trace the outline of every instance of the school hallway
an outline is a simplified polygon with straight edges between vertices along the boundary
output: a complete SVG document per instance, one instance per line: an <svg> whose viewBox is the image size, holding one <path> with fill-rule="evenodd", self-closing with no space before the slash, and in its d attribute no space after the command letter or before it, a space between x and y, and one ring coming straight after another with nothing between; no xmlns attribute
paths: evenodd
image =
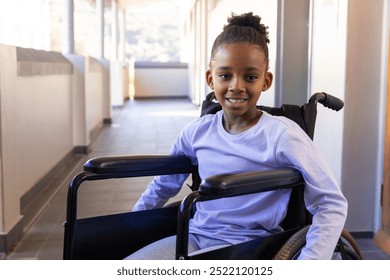
<svg viewBox="0 0 390 280"><path fill-rule="evenodd" d="M64 233L63 224L65 220L67 191L69 183L72 177L82 170L82 164L87 160L96 156L109 155L140 154L166 154L178 133L188 122L199 116L199 107L192 104L190 100L185 98L173 99L139 99L125 102L123 107L114 109L112 113L112 123L105 126L90 148L90 153L86 155L80 155L73 159L59 172L58 176L47 182L53 187L44 188L40 200L32 203L30 209L34 215L26 216L26 220L29 224L23 237L17 244L10 254L1 256L0 259L17 260L61 260L63 256L63 243ZM138 178L133 179L122 179L88 182L80 187L78 216L83 217L121 212L130 210L151 178ZM375 246L372 239L357 239L365 259L377 260L382 259L390 260L390 256L386 254ZM45 205L41 210L33 211L34 205ZM187 194L190 190L184 190L177 196L181 198ZM45 189L55 189L55 191L45 191Z"/></svg>

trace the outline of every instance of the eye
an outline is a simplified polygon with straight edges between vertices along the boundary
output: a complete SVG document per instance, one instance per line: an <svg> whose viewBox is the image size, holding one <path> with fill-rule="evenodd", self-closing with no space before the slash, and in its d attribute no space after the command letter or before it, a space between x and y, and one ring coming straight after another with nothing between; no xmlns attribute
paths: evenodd
<svg viewBox="0 0 390 280"><path fill-rule="evenodd" d="M226 80L232 77L231 76L231 75L226 73L223 73L218 75L222 80Z"/></svg>
<svg viewBox="0 0 390 280"><path fill-rule="evenodd" d="M258 78L258 76L256 75L247 75L246 78L247 81L256 81Z"/></svg>

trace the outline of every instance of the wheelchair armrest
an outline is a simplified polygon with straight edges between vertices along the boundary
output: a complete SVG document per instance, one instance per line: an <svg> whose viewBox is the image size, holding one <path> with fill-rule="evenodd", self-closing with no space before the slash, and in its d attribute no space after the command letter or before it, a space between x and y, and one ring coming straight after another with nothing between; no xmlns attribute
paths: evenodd
<svg viewBox="0 0 390 280"><path fill-rule="evenodd" d="M200 193L202 197L210 195L219 197L234 196L267 191L285 188L289 188L303 183L303 178L299 170L291 168L284 168L282 169L278 169L266 171L258 171L236 174L224 174L212 176L204 180L200 186Z"/></svg>
<svg viewBox="0 0 390 280"><path fill-rule="evenodd" d="M76 221L77 221L77 196L78 190L82 183L86 181L102 180L107 179L137 177L176 174L189 174L197 172L197 167L192 165L191 160L185 156L159 155L128 155L124 156L108 156L96 157L89 160L84 164L84 171L78 173L71 181L68 189L68 193L66 217L65 227L64 250L64 255L66 258L71 255L74 241Z"/></svg>
<svg viewBox="0 0 390 280"><path fill-rule="evenodd" d="M193 213L193 209L196 202L216 199L225 197L229 197L281 189L298 187L303 185L304 180L300 171L292 168L285 168L266 171L258 171L236 174L224 174L212 176L206 179L202 182L198 191L190 193L181 203L178 214L178 224L176 250L176 259L185 259L188 254L188 243L189 221Z"/></svg>
<svg viewBox="0 0 390 280"><path fill-rule="evenodd" d="M128 155L124 156L108 156L96 157L89 160L84 164L84 171L90 172L95 174L104 175L111 175L135 177L140 176L146 176L161 175L185 173L191 173L193 169L190 159L184 156L160 155Z"/></svg>

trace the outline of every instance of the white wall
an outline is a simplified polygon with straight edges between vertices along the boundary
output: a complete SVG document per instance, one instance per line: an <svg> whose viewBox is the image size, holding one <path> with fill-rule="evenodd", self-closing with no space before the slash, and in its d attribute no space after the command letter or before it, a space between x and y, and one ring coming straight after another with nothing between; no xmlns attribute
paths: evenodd
<svg viewBox="0 0 390 280"><path fill-rule="evenodd" d="M348 1L321 1L312 1L312 34L311 56L309 60L311 72L309 74L309 93L321 92L325 92L344 100L345 98L346 41L347 15ZM321 105L318 105L318 110L314 140L316 144L320 149L329 163L339 183L341 183L342 169L344 114L344 109L338 112L325 108Z"/></svg>
<svg viewBox="0 0 390 280"><path fill-rule="evenodd" d="M153 63L144 64L140 63L136 63L135 68L135 98L165 97L190 97L188 78L188 69L185 64Z"/></svg>

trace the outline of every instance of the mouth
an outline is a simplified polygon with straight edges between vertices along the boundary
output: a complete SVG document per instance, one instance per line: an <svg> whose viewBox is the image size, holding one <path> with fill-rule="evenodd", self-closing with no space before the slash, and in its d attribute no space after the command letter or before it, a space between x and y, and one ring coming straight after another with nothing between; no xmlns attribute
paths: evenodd
<svg viewBox="0 0 390 280"><path fill-rule="evenodd" d="M225 100L232 104L236 104L245 102L246 101L248 100L244 98L226 98Z"/></svg>

